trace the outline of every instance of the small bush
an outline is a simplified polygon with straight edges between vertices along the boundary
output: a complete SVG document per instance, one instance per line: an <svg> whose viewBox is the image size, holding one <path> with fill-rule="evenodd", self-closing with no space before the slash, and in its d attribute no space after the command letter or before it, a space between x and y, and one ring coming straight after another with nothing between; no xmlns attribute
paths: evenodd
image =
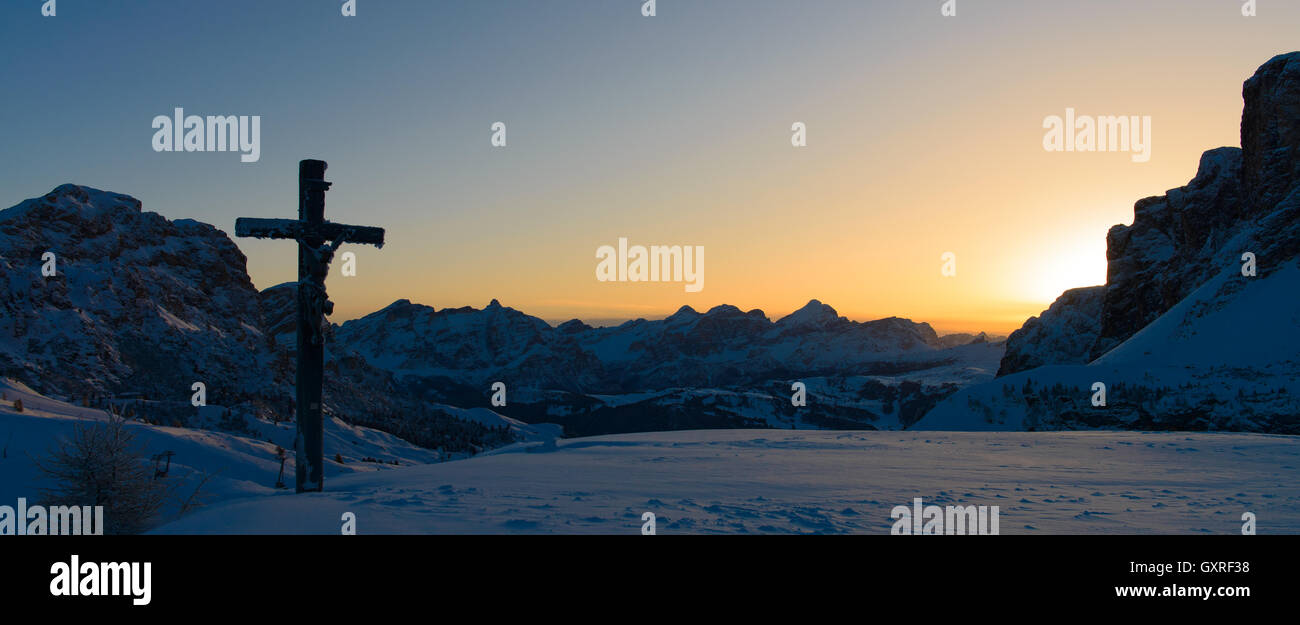
<svg viewBox="0 0 1300 625"><path fill-rule="evenodd" d="M113 418L103 424L77 424L70 439L64 439L43 458L36 461L36 465L55 486L42 491L42 497L50 505L104 506L105 533L118 534L140 533L150 526L169 494L166 488L154 478L153 471L136 445L133 435L120 418Z"/></svg>

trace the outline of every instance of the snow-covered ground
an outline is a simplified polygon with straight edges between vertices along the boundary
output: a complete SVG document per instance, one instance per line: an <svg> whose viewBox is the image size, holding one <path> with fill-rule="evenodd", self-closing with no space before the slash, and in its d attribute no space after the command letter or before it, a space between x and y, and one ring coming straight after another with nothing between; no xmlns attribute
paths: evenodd
<svg viewBox="0 0 1300 625"><path fill-rule="evenodd" d="M354 512L359 533L639 533L644 511L657 515L657 533L888 533L891 509L921 496L927 504L1000 506L1000 533L1238 533L1244 511L1257 515L1259 533L1300 532L1300 439L1284 436L1221 433L1055 432L974 432L726 430L649 433L520 443L469 459L441 462L438 455L381 432L331 421L326 428L326 492L300 495L273 488L279 468L274 445L288 446L292 426L260 422L259 438L203 430L131 424L146 454L175 451L169 480L192 483L200 474L216 474L206 487L209 504L178 519L169 511L157 533L338 533L343 512ZM0 410L0 504L13 506L18 497L37 498L42 476L31 463L77 424L104 420L105 413L40 396L17 383L3 382ZM286 464L286 482L293 483L292 457ZM16 414L10 404L20 397L25 411Z"/></svg>
<svg viewBox="0 0 1300 625"><path fill-rule="evenodd" d="M368 474L345 475L327 482L327 492L306 495L280 494L244 498L209 507L159 529L158 533L338 533L344 512L355 513L358 533L640 533L644 511L657 515L657 533L889 533L891 509L921 496L928 505L999 505L1001 533L1239 533L1244 511L1257 515L1259 533L1300 532L1300 485L1294 480L1300 460L1300 441L1292 437L1261 435L1110 432L950 433L718 430L621 435L564 440L551 452L536 443L517 444L477 458Z"/></svg>
<svg viewBox="0 0 1300 625"><path fill-rule="evenodd" d="M213 503L239 497L268 495L280 491L274 488L281 469L276 450L277 445L287 450L283 480L292 488L294 480L293 424L275 424L256 420L250 425L258 431L255 437L207 430L128 423L143 458L167 451L174 451L167 480L193 487L204 475L212 475L203 489L207 500ZM0 505L14 506L20 496L34 502L46 484L34 461L45 456L60 440L72 437L77 425L93 425L109 419L105 411L78 406L39 395L20 383L0 378ZM440 461L440 453L421 448L390 434L329 419L324 434L327 457L325 464L326 480L349 473L389 471L399 466ZM14 400L23 401L21 414L13 409ZM193 488L179 488L186 496ZM345 462L336 462L336 454Z"/></svg>

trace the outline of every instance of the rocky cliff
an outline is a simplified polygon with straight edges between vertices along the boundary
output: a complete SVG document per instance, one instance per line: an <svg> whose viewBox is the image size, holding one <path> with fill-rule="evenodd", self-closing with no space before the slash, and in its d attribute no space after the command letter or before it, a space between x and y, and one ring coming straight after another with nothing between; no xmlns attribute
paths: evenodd
<svg viewBox="0 0 1300 625"><path fill-rule="evenodd" d="M970 386L943 401L921 420L921 427L936 429L1044 429L1110 427L1146 429L1243 430L1294 434L1300 431L1300 300L1300 163L1300 52L1268 60L1243 86L1242 148L1219 148L1204 153L1196 176L1187 186L1136 202L1133 225L1112 227L1108 235L1108 279L1105 286L1068 291L1041 316L1030 320L1009 338L997 381Z"/></svg>
<svg viewBox="0 0 1300 625"><path fill-rule="evenodd" d="M999 376L1043 365L1091 362L1123 343L1179 303L1228 264L1241 264L1243 253L1255 254L1259 277L1266 277L1300 253L1300 99L1300 52L1277 56L1263 65L1243 86L1244 107L1241 126L1241 146L1212 149L1202 156L1196 176L1187 185L1160 196L1141 199L1135 204L1133 224L1114 226L1107 235L1108 282L1101 288L1099 312L1093 298L1064 297L1040 318L1032 319L1009 339ZM1031 330L1035 336L1063 337L1076 332L1091 333L1091 342L1074 339L1043 344L1024 339ZM1091 316L1097 318L1095 331L1079 319Z"/></svg>

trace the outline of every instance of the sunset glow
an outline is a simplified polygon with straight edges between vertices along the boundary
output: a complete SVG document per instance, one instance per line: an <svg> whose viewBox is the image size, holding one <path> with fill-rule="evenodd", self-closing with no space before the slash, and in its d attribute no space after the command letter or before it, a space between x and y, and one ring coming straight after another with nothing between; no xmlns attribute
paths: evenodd
<svg viewBox="0 0 1300 625"><path fill-rule="evenodd" d="M1095 1L1073 6L1068 30L1041 27L1059 21L1059 9L1032 2L989 2L959 20L937 20L902 3L818 2L818 20L808 21L801 3L718 1L673 4L674 19L623 21L615 2L514 3L504 12L488 3L412 3L408 10L331 23L313 32L259 33L276 15L249 27L241 3L209 8L201 23L183 19L181 6L159 8L170 27L158 45L184 40L173 55L150 55L117 49L110 25L121 16L94 5L63 21L53 36L116 51L83 72L81 92L97 94L92 115L84 98L9 98L0 103L7 118L30 120L7 135L0 187L13 203L69 181L131 194L169 218L194 218L231 232L236 215L281 216L294 209L296 161L309 156L330 162L330 216L389 227L385 250L355 248L361 279L332 282L338 323L404 298L437 307L484 306L492 299L547 320L660 318L687 304L700 311L725 303L782 316L816 297L854 320L901 315L950 331L1009 332L1050 304L1063 289L1105 281L1105 234L1112 225L1131 222L1133 202L1187 183L1203 149L1239 143L1240 84L1262 61L1292 46L1300 5L1278 3L1268 20L1223 19L1209 3L1155 2L1165 7L1129 14L1129 0ZM263 148L256 164L219 154L179 158L151 151L149 120L181 105L201 115L236 110L262 115ZM703 291L686 293L681 284L596 281L596 250L622 237L648 245L702 245L707 251ZM1148 163L1118 152L1050 152L1044 149L1044 119L1067 113L1151 117L1152 144ZM259 289L294 279L294 249L274 242L239 240ZM66 89L55 53L7 69L9 83L33 94ZM296 71L318 47L332 50L319 75ZM509 126L509 147L492 148L490 127L499 120ZM957 275L942 277L939 258L948 251L957 255ZM791 124L805 123L808 147L791 147ZM259 3L257 11L292 13L291 7ZM217 47L227 63L204 62Z"/></svg>

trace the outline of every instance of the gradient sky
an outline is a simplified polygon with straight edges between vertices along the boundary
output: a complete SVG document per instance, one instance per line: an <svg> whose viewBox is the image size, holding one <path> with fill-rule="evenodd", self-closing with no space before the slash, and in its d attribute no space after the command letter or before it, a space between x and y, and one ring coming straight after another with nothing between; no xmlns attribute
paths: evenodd
<svg viewBox="0 0 1300 625"><path fill-rule="evenodd" d="M660 317L687 303L700 311L724 302L781 316L817 297L853 320L903 315L947 331L1011 331L1066 289L1105 281L1105 231L1132 220L1133 202L1188 182L1204 149L1239 144L1242 82L1270 56L1300 48L1300 2L1259 0L1259 17L1243 18L1238 0L958 0L958 17L940 17L940 0L659 0L657 18L641 17L639 0L359 0L357 18L340 17L341 0L59 0L57 18L39 17L40 0L8 0L0 7L1 97L0 205L9 206L68 181L129 194L168 218L197 218L231 233L236 216L295 216L297 160L317 157L330 163L327 218L388 228L385 248L356 247L359 276L328 281L338 323L404 298L440 308L501 303L550 320ZM150 122L178 106L198 115L262 115L261 161L244 165L234 153L154 153ZM1150 115L1155 141L1150 163L1135 163L1124 153L1049 153L1042 150L1043 119L1071 107L1087 115ZM680 283L602 283L595 280L595 249L623 237L640 244L704 245L705 290L687 294ZM296 254L291 243L239 240L259 289L296 278ZM492 149L489 127L498 120L508 124L508 148ZM807 123L809 147L790 147L790 125ZM940 256L957 254L958 276L942 278Z"/></svg>

